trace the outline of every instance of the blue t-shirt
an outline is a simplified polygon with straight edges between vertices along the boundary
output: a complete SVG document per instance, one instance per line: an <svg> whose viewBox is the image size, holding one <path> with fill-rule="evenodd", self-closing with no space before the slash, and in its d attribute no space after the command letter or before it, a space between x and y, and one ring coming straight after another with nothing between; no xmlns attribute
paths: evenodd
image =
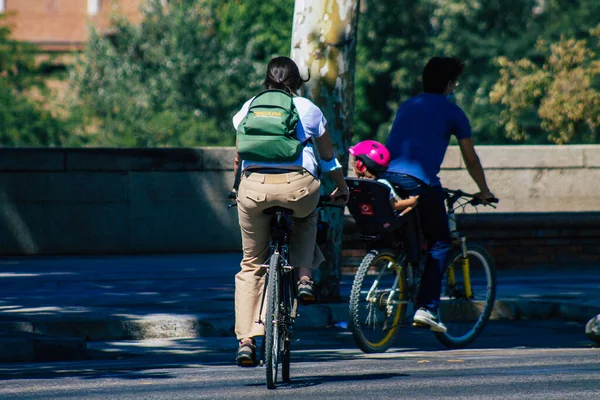
<svg viewBox="0 0 600 400"><path fill-rule="evenodd" d="M448 100L443 94L422 93L405 101L398 110L386 145L391 155L391 162L387 172L401 173L409 175L421 180L432 187L440 184L438 176L450 139L451 135L455 135L458 139L471 138L471 131L468 119L460 107Z"/></svg>

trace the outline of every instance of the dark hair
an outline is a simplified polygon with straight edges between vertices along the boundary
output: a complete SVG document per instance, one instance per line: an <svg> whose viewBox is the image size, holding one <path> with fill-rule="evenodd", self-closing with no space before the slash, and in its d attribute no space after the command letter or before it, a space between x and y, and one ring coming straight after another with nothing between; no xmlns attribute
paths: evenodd
<svg viewBox="0 0 600 400"><path fill-rule="evenodd" d="M274 58L269 62L265 79L264 84L267 89L279 89L288 92L291 96L299 89L304 82L309 81L301 78L298 67L292 59L282 56Z"/></svg>
<svg viewBox="0 0 600 400"><path fill-rule="evenodd" d="M428 62L423 70L422 79L424 92L431 93L442 93L450 81L456 81L463 71L464 65L462 61L458 58L452 57L433 57Z"/></svg>

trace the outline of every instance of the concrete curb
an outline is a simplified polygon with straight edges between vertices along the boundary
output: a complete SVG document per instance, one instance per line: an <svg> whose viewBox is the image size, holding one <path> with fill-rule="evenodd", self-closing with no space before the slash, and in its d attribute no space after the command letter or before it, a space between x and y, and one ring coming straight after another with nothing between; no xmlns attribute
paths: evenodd
<svg viewBox="0 0 600 400"><path fill-rule="evenodd" d="M8 321L0 322L0 333L27 333L60 337L69 337L78 338L88 341L156 339L163 338L182 338L231 336L233 332L234 317L232 312L219 314L166 314L147 316L124 316L120 318L97 316L96 317L67 319L63 317L55 320ZM549 300L500 299L495 302L491 320L559 319L586 322L592 317L600 313L600 305L594 305L573 301L569 302ZM330 327L339 322L348 321L348 302L332 303L300 306L298 312L299 316L296 320L296 327L300 329L317 329Z"/></svg>
<svg viewBox="0 0 600 400"><path fill-rule="evenodd" d="M147 317L132 316L128 319L125 315L120 319L99 317L87 319L27 321L5 321L0 323L0 362L49 361L86 359L86 341L136 340L170 338L227 337L233 336L233 316L223 312L220 316L203 314L177 315L166 314ZM501 299L496 301L491 320L559 319L569 321L588 321L591 317L600 314L600 305L592 305L579 302L571 302L548 300ZM348 322L348 303L336 303L299 306L299 317L296 321L296 329L318 329L331 327L338 323Z"/></svg>
<svg viewBox="0 0 600 400"><path fill-rule="evenodd" d="M21 362L44 361L55 361L82 360L87 357L87 347L85 339L70 337L62 337L46 336L28 332L14 332L8 333L0 334L0 362Z"/></svg>
<svg viewBox="0 0 600 400"><path fill-rule="evenodd" d="M56 319L32 319L28 321L8 321L0 322L0 333L8 334L15 333L28 333L58 337L68 337L79 338L86 341L121 340L134 340L160 338L176 338L222 336L227 336L229 328L224 326L226 320L232 325L233 316L224 316L219 319L212 315L202 314L159 314L149 316L125 315L119 318L112 316L97 315L84 318L78 317L73 318L63 317Z"/></svg>

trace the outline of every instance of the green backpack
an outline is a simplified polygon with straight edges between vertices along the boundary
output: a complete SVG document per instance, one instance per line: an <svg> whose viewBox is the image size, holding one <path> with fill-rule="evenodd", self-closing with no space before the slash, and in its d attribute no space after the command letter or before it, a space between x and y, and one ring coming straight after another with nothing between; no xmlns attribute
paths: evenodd
<svg viewBox="0 0 600 400"><path fill-rule="evenodd" d="M299 118L292 96L281 90L271 89L259 93L250 104L248 112L237 128L237 148L239 156L242 160L257 162L271 162L280 163L297 161L303 149L303 145L297 137L296 128Z"/></svg>

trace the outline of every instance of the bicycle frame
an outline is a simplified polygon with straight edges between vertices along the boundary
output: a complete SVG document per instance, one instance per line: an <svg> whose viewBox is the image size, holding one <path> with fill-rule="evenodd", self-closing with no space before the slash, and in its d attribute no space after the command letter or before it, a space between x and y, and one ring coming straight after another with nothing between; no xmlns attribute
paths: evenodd
<svg viewBox="0 0 600 400"><path fill-rule="evenodd" d="M456 229L455 212L453 208L454 200L453 196L446 198L446 201L449 227L453 241L452 246L460 246L462 256L461 257L461 266L462 270L465 295L469 299L473 297L470 275L470 267L465 236L460 234ZM453 264L448 266L448 283L453 286L456 282Z"/></svg>
<svg viewBox="0 0 600 400"><path fill-rule="evenodd" d="M278 265L282 267L280 273L282 283L281 287L284 301L292 297L293 289L291 283L293 280L289 280L289 273L293 272L293 268L288 261L288 238L290 230L290 217L281 211L277 211L274 216L271 231L271 238L269 246L269 257L267 263L273 254L279 254L282 263ZM265 304L265 298L267 294L268 280L265 279L260 311L260 317L258 323L265 325L265 321L262 322L263 308ZM293 320L295 317L295 303L290 316ZM269 264L264 264L260 267L266 269L268 274Z"/></svg>
<svg viewBox="0 0 600 400"><path fill-rule="evenodd" d="M470 273L470 264L467 247L467 238L456 230L455 216L455 212L452 206L455 200L454 198L450 197L446 199L448 222L452 238L452 246L461 248L461 265L465 295L468 299L473 297ZM406 281L408 285L408 291L413 297L416 296L416 289L419 283L421 273L424 267L425 258L421 257L417 266L413 265L404 258L403 260L398 260L398 265L405 270L406 276ZM456 281L454 269L454 265L448 265L448 284L455 285ZM397 277L394 286L395 290L398 286ZM401 302L391 302L390 304L403 303ZM377 280L373 285L374 288L378 282ZM417 268L416 274L412 269Z"/></svg>

